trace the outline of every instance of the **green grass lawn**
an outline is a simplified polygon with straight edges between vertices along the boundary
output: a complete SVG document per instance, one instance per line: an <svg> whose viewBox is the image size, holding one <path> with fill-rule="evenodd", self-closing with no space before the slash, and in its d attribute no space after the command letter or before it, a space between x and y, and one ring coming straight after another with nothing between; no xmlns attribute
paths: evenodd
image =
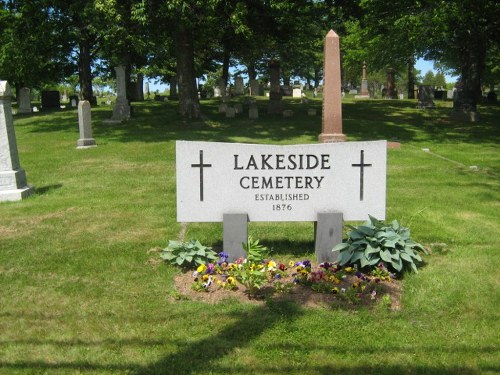
<svg viewBox="0 0 500 375"><path fill-rule="evenodd" d="M441 101L435 110L417 110L413 101L347 100L343 103L344 130L349 140L398 140L403 147L388 150L387 220L397 219L411 228L414 239L434 249L433 255L425 257L427 264L418 275L407 275L403 281L402 309L390 312L381 305L374 309L306 309L290 303L271 303L261 306L230 301L218 305L172 300L173 276L180 271L165 264L155 264L159 254L149 251L179 237L182 228L176 221L175 176L175 140L192 140L281 144L315 143L321 130L321 116L307 117L307 107L322 109L320 100L311 100L308 106L287 98L287 107L295 111L293 120L265 115L265 98L260 98L260 120L248 120L244 115L229 120L217 112L218 101L202 101L205 118L198 121L185 121L176 114L176 103L147 102L134 104L134 118L126 124L106 125L101 120L111 117L111 107L99 106L91 112L97 148L77 150L78 126L75 108L14 117L20 161L37 193L22 202L0 203L0 374L77 374L81 373L178 374L488 374L500 373L500 288L499 269L500 198L499 107L480 107L482 121L474 124L450 121L451 103ZM250 223L250 234L273 248L275 258L313 257L313 223ZM188 224L185 239L196 238L206 245L221 246L222 227L220 223Z"/></svg>

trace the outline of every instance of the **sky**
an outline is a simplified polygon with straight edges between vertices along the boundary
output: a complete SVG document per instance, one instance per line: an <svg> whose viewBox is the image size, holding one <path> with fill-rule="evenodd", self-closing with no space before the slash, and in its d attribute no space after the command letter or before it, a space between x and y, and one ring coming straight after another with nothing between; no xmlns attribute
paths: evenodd
<svg viewBox="0 0 500 375"><path fill-rule="evenodd" d="M415 63L415 68L421 71L421 75L424 76L430 69L436 75L437 71L434 67L434 61L428 61L421 59L420 59ZM446 82L449 83L454 83L456 82L458 77L445 74Z"/></svg>

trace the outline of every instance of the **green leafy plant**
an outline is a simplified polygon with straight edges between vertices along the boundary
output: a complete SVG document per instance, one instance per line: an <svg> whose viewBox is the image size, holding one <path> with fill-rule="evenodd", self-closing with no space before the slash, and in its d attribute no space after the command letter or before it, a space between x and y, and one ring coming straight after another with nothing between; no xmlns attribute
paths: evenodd
<svg viewBox="0 0 500 375"><path fill-rule="evenodd" d="M233 269L233 274L236 280L245 287L246 291L250 297L254 297L258 296L262 289L268 282L265 265L264 267L262 264L257 264L249 262L240 264Z"/></svg>
<svg viewBox="0 0 500 375"><path fill-rule="evenodd" d="M354 265L358 265L362 268L373 268L382 263L386 268L391 269L398 273L402 273L408 270L417 272L417 267L422 263L422 259L419 253L423 253L428 254L427 250L420 244L414 241L410 237L410 229L401 226L396 219L389 225L370 216L370 220L358 227L348 226L352 230L348 233L348 237L347 241L334 247L332 251L340 251L340 257L339 262L341 266L348 264Z"/></svg>
<svg viewBox="0 0 500 375"><path fill-rule="evenodd" d="M167 248L163 249L160 255L161 258L171 263L172 264L180 266L184 268L190 268L210 262L214 261L217 257L217 253L213 251L210 247L203 246L198 240L192 240L187 242L173 241L169 241Z"/></svg>
<svg viewBox="0 0 500 375"><path fill-rule="evenodd" d="M243 248L247 254L248 261L252 262L259 263L265 260L268 255L269 255L270 251L267 247L259 244L259 240L254 240L250 235L246 244L242 243Z"/></svg>

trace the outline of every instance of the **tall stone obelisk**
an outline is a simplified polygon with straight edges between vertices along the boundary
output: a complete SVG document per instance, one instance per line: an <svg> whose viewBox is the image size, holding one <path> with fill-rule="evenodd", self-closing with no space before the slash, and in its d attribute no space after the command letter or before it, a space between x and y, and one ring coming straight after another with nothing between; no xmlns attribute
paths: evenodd
<svg viewBox="0 0 500 375"><path fill-rule="evenodd" d="M5 81L0 81L0 202L5 201L15 201L23 199L30 195L35 189L27 184L25 172L20 166L16 139L13 122L11 102L12 94L9 84Z"/></svg>
<svg viewBox="0 0 500 375"><path fill-rule="evenodd" d="M343 142L346 138L342 131L341 77L340 60L340 49L339 36L331 29L326 36L324 47L324 77L323 100L322 132L319 136L320 143Z"/></svg>

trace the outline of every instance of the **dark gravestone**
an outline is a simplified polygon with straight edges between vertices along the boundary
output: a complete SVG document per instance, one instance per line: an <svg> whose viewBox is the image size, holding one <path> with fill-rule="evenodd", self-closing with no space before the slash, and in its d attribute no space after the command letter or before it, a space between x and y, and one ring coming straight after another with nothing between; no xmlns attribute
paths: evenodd
<svg viewBox="0 0 500 375"><path fill-rule="evenodd" d="M434 99L438 100L442 100L446 99L447 91L441 90L435 90L434 93Z"/></svg>
<svg viewBox="0 0 500 375"><path fill-rule="evenodd" d="M60 108L60 93L57 91L42 91L41 94L41 105L43 109L54 108Z"/></svg>
<svg viewBox="0 0 500 375"><path fill-rule="evenodd" d="M417 98L418 98L417 108L435 108L435 105L433 101L434 91L432 87L428 85L420 85L418 90L418 94Z"/></svg>

